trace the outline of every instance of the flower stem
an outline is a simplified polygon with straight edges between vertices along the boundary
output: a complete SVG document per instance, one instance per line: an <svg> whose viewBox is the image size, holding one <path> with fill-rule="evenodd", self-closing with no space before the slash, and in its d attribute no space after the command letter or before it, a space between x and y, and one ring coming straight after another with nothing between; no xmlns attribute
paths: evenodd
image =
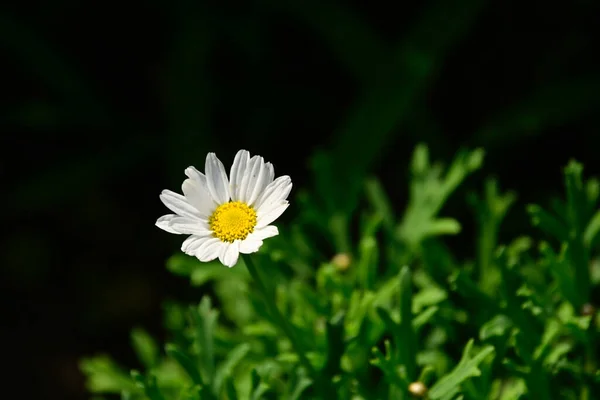
<svg viewBox="0 0 600 400"><path fill-rule="evenodd" d="M265 299L267 305L271 313L276 320L278 324L290 341L296 353L298 354L300 361L307 370L311 377L317 378L314 368L308 359L290 324L277 307L274 294L268 290L261 278L259 273L249 255L242 254L242 256L247 268L254 280L257 284Z"/></svg>

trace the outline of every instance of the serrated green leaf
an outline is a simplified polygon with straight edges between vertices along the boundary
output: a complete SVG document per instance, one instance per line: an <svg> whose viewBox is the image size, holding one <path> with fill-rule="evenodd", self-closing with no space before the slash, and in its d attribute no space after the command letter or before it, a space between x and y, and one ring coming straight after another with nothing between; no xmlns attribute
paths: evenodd
<svg viewBox="0 0 600 400"><path fill-rule="evenodd" d="M455 234L460 231L460 224L452 218L438 218L437 215L450 194L458 187L467 176L480 167L484 153L480 148L470 152L462 150L458 152L444 177L441 173L441 167L429 167L426 173L413 174L411 178L409 203L401 222L395 230L396 237L405 242L414 249L424 239L429 236ZM420 150L419 146L413 155L413 163L420 156L416 153Z"/></svg>
<svg viewBox="0 0 600 400"><path fill-rule="evenodd" d="M463 352L463 355L458 365L449 373L440 379L436 384L432 386L429 392L429 397L431 400L442 399L452 394L452 396L458 393L461 383L472 377L479 376L481 373L478 366L486 357L494 352L494 347L489 345L485 346L474 355L470 355L474 342L472 338L467 344Z"/></svg>
<svg viewBox="0 0 600 400"><path fill-rule="evenodd" d="M483 325L480 329L479 334L480 339L484 341L494 336L501 336L506 335L513 326L512 320L508 317L504 315L500 314L494 317Z"/></svg>

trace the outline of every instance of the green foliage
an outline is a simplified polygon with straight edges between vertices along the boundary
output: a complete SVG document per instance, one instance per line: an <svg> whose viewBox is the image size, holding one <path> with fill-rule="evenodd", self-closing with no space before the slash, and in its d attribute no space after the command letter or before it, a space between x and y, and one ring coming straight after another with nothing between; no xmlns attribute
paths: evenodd
<svg viewBox="0 0 600 400"><path fill-rule="evenodd" d="M496 180L486 180L482 196L472 193L467 198L474 211L477 230L477 250L472 259L458 261L444 244L444 236L460 234L460 223L443 211L446 200L482 164L483 151L460 151L447 170L430 161L427 147L417 146L412 159L409 197L404 214L397 216L380 183L372 177L365 181L356 238L346 232L353 213L339 214L320 226L321 234L348 251L319 261L310 248L315 227L305 216L320 212L315 199L302 201L299 222L281 230L281 235L267 241L259 253L231 269L176 253L166 264L170 271L189 280L192 285L211 286L219 303L216 309L208 295L192 307L170 303L165 306L165 325L170 335L162 353L154 338L141 329L134 329L130 338L143 370L128 373L105 355L83 360L81 366L88 379L88 389L93 393L139 400L303 398L376 399L409 399L425 390L429 400L472 399L588 399L600 389L595 353L598 341L598 324L595 310L589 303L600 278L594 262L598 232L598 181L583 181L581 165L572 161L565 170L566 199L551 201L549 210L539 204L526 206L534 226L542 232L539 238L521 236L505 244L498 242L502 222L517 199L513 193L500 194ZM285 329L258 289L268 293L287 322ZM266 283L265 288L258 287L245 265L255 264Z"/></svg>

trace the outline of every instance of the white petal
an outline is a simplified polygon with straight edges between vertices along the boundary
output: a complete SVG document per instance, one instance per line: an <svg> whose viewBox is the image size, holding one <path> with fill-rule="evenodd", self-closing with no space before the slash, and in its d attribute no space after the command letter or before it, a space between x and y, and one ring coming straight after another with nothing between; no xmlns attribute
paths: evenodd
<svg viewBox="0 0 600 400"><path fill-rule="evenodd" d="M240 253L248 254L253 253L259 250L263 243L263 240L270 237L278 235L278 229L274 226L270 225L263 228L257 229L252 233L244 240L240 244Z"/></svg>
<svg viewBox="0 0 600 400"><path fill-rule="evenodd" d="M226 243L217 238L209 238L201 244L197 250L195 256L201 261L205 262L213 260L217 258L221 252L222 248Z"/></svg>
<svg viewBox="0 0 600 400"><path fill-rule="evenodd" d="M185 234L191 234L203 236L208 236L213 234L209 227L207 222L199 219L198 218L194 219L186 218L188 217L175 216L169 221L168 226L173 230L180 233Z"/></svg>
<svg viewBox="0 0 600 400"><path fill-rule="evenodd" d="M240 150L236 155L233 162L230 172L230 194L232 199L236 201L238 200L243 201L240 196L242 181L247 168L248 163L250 159L249 152L245 150Z"/></svg>
<svg viewBox="0 0 600 400"><path fill-rule="evenodd" d="M253 185L252 173L256 174L256 169L260 168L259 157L255 156L249 159L240 179L240 184L238 190L238 200L248 204L248 199L249 193L252 189Z"/></svg>
<svg viewBox="0 0 600 400"><path fill-rule="evenodd" d="M263 190L264 191L268 185L272 183L274 179L274 169L273 165L269 162L268 161L265 165L267 172L267 177ZM260 195L259 193L259 198L262 193L262 191Z"/></svg>
<svg viewBox="0 0 600 400"><path fill-rule="evenodd" d="M277 206L273 207L265 214L257 214L257 223L256 228L261 228L265 227L278 218L285 210L289 205L288 201L284 201L284 202Z"/></svg>
<svg viewBox="0 0 600 400"><path fill-rule="evenodd" d="M228 202L230 198L228 179L222 162L218 159L214 153L209 153L206 158L205 168L208 190L213 198L218 204L222 204Z"/></svg>
<svg viewBox="0 0 600 400"><path fill-rule="evenodd" d="M263 242L263 241L259 239L255 239L248 236L247 238L240 243L239 252L245 254L250 254L258 251L261 246L262 246Z"/></svg>
<svg viewBox="0 0 600 400"><path fill-rule="evenodd" d="M261 159L257 156L253 156L249 161L243 174L240 185L239 190L239 201L243 202L248 203L248 198L251 193L254 186L256 175L261 167Z"/></svg>
<svg viewBox="0 0 600 400"><path fill-rule="evenodd" d="M219 255L219 260L226 266L231 268L237 263L239 256L239 241L236 240L232 243L228 243L221 248L221 252Z"/></svg>
<svg viewBox="0 0 600 400"><path fill-rule="evenodd" d="M186 254L194 256L196 255L196 253L201 245L208 240L210 240L210 237L205 236L191 235L182 243L181 250Z"/></svg>
<svg viewBox="0 0 600 400"><path fill-rule="evenodd" d="M269 171L267 168L263 158L255 155L250 161L248 172L248 185L246 193L246 203L252 206L270 182L268 182L269 176Z"/></svg>
<svg viewBox="0 0 600 400"><path fill-rule="evenodd" d="M170 233L177 234L181 234L181 232L176 231L169 226L170 221L173 220L171 219L178 216L174 214L169 214L161 217L156 221L156 226Z"/></svg>
<svg viewBox="0 0 600 400"><path fill-rule="evenodd" d="M247 237L250 237L258 239L263 240L267 238L275 236L279 234L278 229L276 226L270 225L268 226L263 226L265 227L255 229L253 233L252 233Z"/></svg>
<svg viewBox="0 0 600 400"><path fill-rule="evenodd" d="M200 172L193 166L189 166L185 171L186 176L187 176L191 179L199 181L206 183L206 178L204 174Z"/></svg>
<svg viewBox="0 0 600 400"><path fill-rule="evenodd" d="M179 215L188 217L193 218L198 217L199 214L197 209L189 203L187 199L183 196L177 193L173 192L169 190L163 190L160 196L159 196L161 200L170 210Z"/></svg>
<svg viewBox="0 0 600 400"><path fill-rule="evenodd" d="M206 178L203 176L197 180L195 179L186 179L182 185L182 190L188 202L198 210L198 214L204 217L209 217L217 206L209 192L206 183Z"/></svg>
<svg viewBox="0 0 600 400"><path fill-rule="evenodd" d="M264 191L257 201L255 207L257 214L262 213L269 213L271 209L280 206L285 200L291 191L292 183L289 176L281 176L276 179L266 187Z"/></svg>

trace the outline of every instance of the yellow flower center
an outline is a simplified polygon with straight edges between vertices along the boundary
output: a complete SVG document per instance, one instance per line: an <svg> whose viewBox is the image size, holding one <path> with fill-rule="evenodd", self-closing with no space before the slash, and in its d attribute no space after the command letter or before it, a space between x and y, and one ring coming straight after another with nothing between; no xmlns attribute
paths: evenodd
<svg viewBox="0 0 600 400"><path fill-rule="evenodd" d="M255 229L257 218L255 210L243 202L235 201L230 202L219 205L209 218L209 225L215 236L225 242L233 243L236 240L243 240Z"/></svg>

